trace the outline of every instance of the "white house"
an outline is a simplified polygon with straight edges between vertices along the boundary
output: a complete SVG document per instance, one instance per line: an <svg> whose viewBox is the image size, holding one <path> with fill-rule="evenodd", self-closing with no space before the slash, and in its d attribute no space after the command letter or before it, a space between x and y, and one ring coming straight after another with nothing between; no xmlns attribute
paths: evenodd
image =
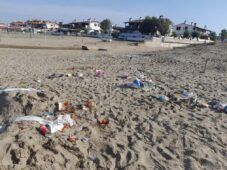
<svg viewBox="0 0 227 170"><path fill-rule="evenodd" d="M101 31L100 23L97 21L93 20L92 22L92 20L89 20L85 21L78 22L74 21L74 22L68 24L64 24L63 27L63 28L74 29L81 29L85 30L89 33L94 32L100 33Z"/></svg>
<svg viewBox="0 0 227 170"><path fill-rule="evenodd" d="M100 23L97 21L88 21L88 23L87 28L88 32L101 32L101 30Z"/></svg>
<svg viewBox="0 0 227 170"><path fill-rule="evenodd" d="M195 31L199 32L201 35L208 36L213 32L209 30L205 27L204 28L200 27L197 26L197 23L192 24L194 23L192 22L191 24L187 24L185 21L184 23L178 24L173 26L173 32L175 32L178 36L182 36L186 30L187 31L190 33L194 32Z"/></svg>
<svg viewBox="0 0 227 170"><path fill-rule="evenodd" d="M47 21L44 26L45 28L46 26L46 29L50 30L54 30L59 28L59 24L55 22L51 22Z"/></svg>

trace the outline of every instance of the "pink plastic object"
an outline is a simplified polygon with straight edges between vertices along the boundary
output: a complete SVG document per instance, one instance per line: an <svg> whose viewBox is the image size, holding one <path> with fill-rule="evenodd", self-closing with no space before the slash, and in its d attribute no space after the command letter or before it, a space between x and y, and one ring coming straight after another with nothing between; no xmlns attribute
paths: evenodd
<svg viewBox="0 0 227 170"><path fill-rule="evenodd" d="M96 70L96 75L95 73L96 77L105 77L106 75L104 71L102 70Z"/></svg>

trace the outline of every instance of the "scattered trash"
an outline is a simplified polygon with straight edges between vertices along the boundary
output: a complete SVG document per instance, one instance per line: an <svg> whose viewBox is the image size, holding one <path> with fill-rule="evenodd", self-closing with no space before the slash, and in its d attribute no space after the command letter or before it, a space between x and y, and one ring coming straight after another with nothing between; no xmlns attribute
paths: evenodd
<svg viewBox="0 0 227 170"><path fill-rule="evenodd" d="M14 92L18 92L22 91L29 92L42 92L42 91L31 88L7 88L5 89L0 89L0 95L1 93Z"/></svg>
<svg viewBox="0 0 227 170"><path fill-rule="evenodd" d="M71 77L74 76L70 73L66 74L67 77Z"/></svg>
<svg viewBox="0 0 227 170"><path fill-rule="evenodd" d="M98 77L105 77L106 75L104 71L102 70L96 70L95 76Z"/></svg>
<svg viewBox="0 0 227 170"><path fill-rule="evenodd" d="M0 125L0 134L4 132L6 129L6 125Z"/></svg>
<svg viewBox="0 0 227 170"><path fill-rule="evenodd" d="M64 111L70 113L74 113L75 112L75 108L71 103L67 102L60 102L59 105L59 109L58 107L59 111Z"/></svg>
<svg viewBox="0 0 227 170"><path fill-rule="evenodd" d="M134 85L139 87L143 87L144 86L142 82L141 83L140 79L135 79L133 82Z"/></svg>
<svg viewBox="0 0 227 170"><path fill-rule="evenodd" d="M24 121L35 121L40 123L41 124L47 124L51 122L52 121L49 121L37 116L22 116L15 118L14 122L15 120L15 122Z"/></svg>
<svg viewBox="0 0 227 170"><path fill-rule="evenodd" d="M131 83L129 83L125 84L126 87L131 88L140 88L144 87L144 84L140 81L141 80L137 78Z"/></svg>
<svg viewBox="0 0 227 170"><path fill-rule="evenodd" d="M105 125L109 124L109 120L108 117L104 117L99 120L98 121L99 124L101 125Z"/></svg>
<svg viewBox="0 0 227 170"><path fill-rule="evenodd" d="M95 103L91 101L90 102L89 100L85 102L84 106L88 109L90 110L88 111L93 111L91 110L95 107Z"/></svg>
<svg viewBox="0 0 227 170"><path fill-rule="evenodd" d="M45 112L44 115L47 116L51 116L55 114L52 112Z"/></svg>
<svg viewBox="0 0 227 170"><path fill-rule="evenodd" d="M227 106L227 103L222 103L222 102L217 100L213 100L211 103L213 109L217 110L218 111L225 111Z"/></svg>
<svg viewBox="0 0 227 170"><path fill-rule="evenodd" d="M182 91L181 91L178 93L177 93L174 95L176 100L179 102L183 102L181 101L185 102L189 102L191 104L195 104L197 100L197 96L192 93L188 92L184 90Z"/></svg>
<svg viewBox="0 0 227 170"><path fill-rule="evenodd" d="M65 111L67 106L70 104L67 102L60 102L59 105L58 110L61 111Z"/></svg>
<svg viewBox="0 0 227 170"><path fill-rule="evenodd" d="M66 77L70 77L75 76L73 74L69 73L64 74L52 73L54 74L50 74L46 77L49 79L51 79L63 77L65 76Z"/></svg>
<svg viewBox="0 0 227 170"><path fill-rule="evenodd" d="M144 85L144 90L148 91L149 90L153 89L155 87L155 83L151 80L147 80L143 83Z"/></svg>
<svg viewBox="0 0 227 170"><path fill-rule="evenodd" d="M46 77L49 79L57 78L65 76L63 75L65 74L61 74L53 73L54 74L50 74Z"/></svg>
<svg viewBox="0 0 227 170"><path fill-rule="evenodd" d="M107 120L101 120L100 119L99 124L104 125L110 124L109 123L109 121Z"/></svg>
<svg viewBox="0 0 227 170"><path fill-rule="evenodd" d="M57 122L55 120L54 123L57 123L65 124L65 123L70 125L71 126L75 125L75 121L72 119L70 114L67 114L63 115L59 115L57 119Z"/></svg>
<svg viewBox="0 0 227 170"><path fill-rule="evenodd" d="M169 101L169 98L167 96L163 95L159 96L158 95L157 100L159 100L161 102L165 102Z"/></svg>
<svg viewBox="0 0 227 170"><path fill-rule="evenodd" d="M83 74L79 72L76 73L76 74L78 78L83 78Z"/></svg>
<svg viewBox="0 0 227 170"><path fill-rule="evenodd" d="M185 100L187 100L193 97L194 96L193 93L190 93L184 90L181 94L180 99Z"/></svg>
<svg viewBox="0 0 227 170"><path fill-rule="evenodd" d="M145 79L145 76L144 75L140 75L139 78L141 79Z"/></svg>
<svg viewBox="0 0 227 170"><path fill-rule="evenodd" d="M88 141L89 143L89 139L85 137L82 137L80 140L83 142L87 143Z"/></svg>
<svg viewBox="0 0 227 170"><path fill-rule="evenodd" d="M49 121L37 116L25 116L17 117L15 120L15 122L22 121L35 121L40 123L41 124L45 125L46 127L50 132L51 133L55 133L55 132L64 130L65 126L65 124L67 124L71 126L75 125L75 121L73 120L69 114L65 114L67 115L59 115L55 121ZM44 128L43 125L42 128Z"/></svg>
<svg viewBox="0 0 227 170"><path fill-rule="evenodd" d="M75 135L69 135L67 139L67 140L71 142L75 142L77 139Z"/></svg>
<svg viewBox="0 0 227 170"><path fill-rule="evenodd" d="M227 103L226 106L224 108L224 112L227 113Z"/></svg>
<svg viewBox="0 0 227 170"><path fill-rule="evenodd" d="M40 127L40 132L43 136L47 136L46 135L48 131L48 129L45 125L41 124Z"/></svg>
<svg viewBox="0 0 227 170"><path fill-rule="evenodd" d="M66 124L64 124L63 128L58 131L64 132L64 130L69 128L70 127Z"/></svg>
<svg viewBox="0 0 227 170"><path fill-rule="evenodd" d="M205 102L200 100L197 101L197 106L203 108L208 108L209 106L210 105Z"/></svg>
<svg viewBox="0 0 227 170"><path fill-rule="evenodd" d="M76 108L79 110L89 110L82 104L78 104Z"/></svg>

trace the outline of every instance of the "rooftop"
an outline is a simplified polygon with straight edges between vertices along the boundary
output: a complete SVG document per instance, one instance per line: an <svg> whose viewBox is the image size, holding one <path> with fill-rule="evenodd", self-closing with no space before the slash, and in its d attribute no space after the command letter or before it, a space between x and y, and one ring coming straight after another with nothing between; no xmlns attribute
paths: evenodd
<svg viewBox="0 0 227 170"><path fill-rule="evenodd" d="M139 19L135 20L130 20L126 22L123 23L141 23L145 20L143 19Z"/></svg>
<svg viewBox="0 0 227 170"><path fill-rule="evenodd" d="M190 26L194 26L196 28L200 29L201 30L213 32L214 31L209 30L209 29L197 26L197 24L198 23L190 24L185 23L181 23L176 25L174 26L176 26L184 24L185 25ZM195 24L196 24L196 25L195 25Z"/></svg>
<svg viewBox="0 0 227 170"><path fill-rule="evenodd" d="M71 23L99 23L99 21L93 20L85 20L87 21L82 21L76 22L78 21L74 21Z"/></svg>

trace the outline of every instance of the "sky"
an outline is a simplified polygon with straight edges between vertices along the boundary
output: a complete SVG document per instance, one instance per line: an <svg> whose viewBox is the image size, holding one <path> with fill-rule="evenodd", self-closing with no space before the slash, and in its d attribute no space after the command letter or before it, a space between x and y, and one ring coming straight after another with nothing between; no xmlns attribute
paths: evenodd
<svg viewBox="0 0 227 170"><path fill-rule="evenodd" d="M222 28L227 28L227 0L0 0L0 22L8 23L13 21L22 20L35 19L52 20L67 23L73 21L75 18L77 21L90 18L101 21L103 19L107 18L111 19L112 23L122 26L125 21L128 21L129 18L136 19L147 16L157 16L163 15L168 18L170 18L176 25L185 21L188 23L194 22L198 23L198 26L204 27L205 25L210 29L219 33Z"/></svg>

